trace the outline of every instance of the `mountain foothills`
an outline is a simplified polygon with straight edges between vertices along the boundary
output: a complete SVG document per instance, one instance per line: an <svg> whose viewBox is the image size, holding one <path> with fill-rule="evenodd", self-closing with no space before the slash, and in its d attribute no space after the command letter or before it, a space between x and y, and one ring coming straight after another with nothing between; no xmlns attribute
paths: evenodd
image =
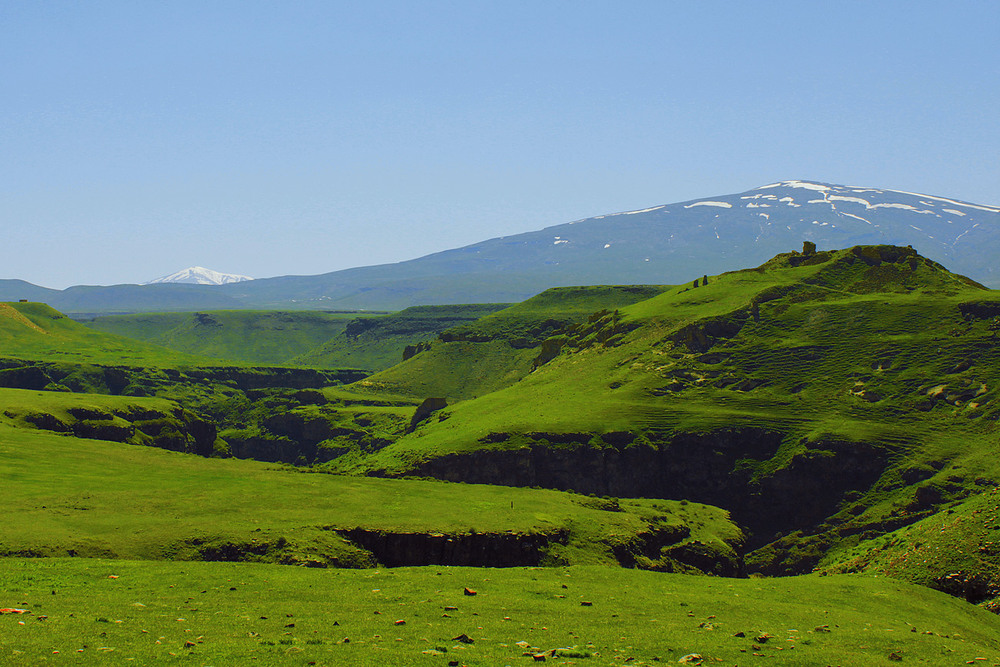
<svg viewBox="0 0 1000 667"><path fill-rule="evenodd" d="M673 283L559 287L511 304L413 308L390 314L228 311L99 317L84 325L38 302L0 304L0 472L6 499L0 511L0 592L1 616L0 655L38 662L58 651L109 652L147 662L174 654L224 662L481 665L552 660L582 664L738 664L767 655L789 665L868 664L904 660L931 664L1000 663L1000 529L1000 462L996 455L1000 394L1000 294L903 245L863 245L820 251L807 241L799 252L780 252L755 268L712 274L705 263ZM763 221L762 239L794 233L765 229L787 209L831 210L881 235L883 213L923 217L921 232L939 239L964 218L987 220L996 210L934 199L794 182L623 217L697 210L703 227L740 205ZM565 232L551 245L558 252L583 239ZM952 239L987 234L979 221Z"/></svg>
<svg viewBox="0 0 1000 667"><path fill-rule="evenodd" d="M865 187L855 187L794 180L775 183L741 193L715 196L584 219L527 233L496 238L399 263L355 268L314 276L288 276L216 285L164 284L139 286L73 287L59 292L14 280L0 280L0 299L43 301L69 314L81 314L232 309L327 310L396 310L417 305L519 302L550 287L603 284L677 284L693 275L714 274L756 265L808 239L823 248L871 244L912 245L919 253L989 286L1000 287L995 259L1000 251L1000 208L936 196Z"/></svg>

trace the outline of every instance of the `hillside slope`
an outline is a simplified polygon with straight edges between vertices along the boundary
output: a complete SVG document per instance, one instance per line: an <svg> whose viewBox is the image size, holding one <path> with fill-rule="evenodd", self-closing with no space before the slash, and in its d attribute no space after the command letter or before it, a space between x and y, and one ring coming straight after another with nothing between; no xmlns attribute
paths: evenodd
<svg viewBox="0 0 1000 667"><path fill-rule="evenodd" d="M0 303L0 349L3 357L60 362L74 362L149 365L155 366L203 363L205 358L168 349L161 346L117 335L92 330L43 303L18 302L14 303Z"/></svg>

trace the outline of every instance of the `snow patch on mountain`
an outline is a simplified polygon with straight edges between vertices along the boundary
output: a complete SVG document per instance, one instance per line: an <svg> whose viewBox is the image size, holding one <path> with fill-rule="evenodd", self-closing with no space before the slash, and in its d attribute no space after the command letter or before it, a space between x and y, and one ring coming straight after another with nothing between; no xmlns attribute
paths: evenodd
<svg viewBox="0 0 1000 667"><path fill-rule="evenodd" d="M995 213L1000 213L1000 208L996 207L977 205L941 197L903 191L898 191L890 190L887 192L892 192L920 197L946 203L948 204Z"/></svg>
<svg viewBox="0 0 1000 667"><path fill-rule="evenodd" d="M871 208L871 204L866 200L861 198L845 196L835 195L828 196L828 200L833 201L841 201L862 204L866 206L866 208Z"/></svg>
<svg viewBox="0 0 1000 667"><path fill-rule="evenodd" d="M666 205L659 206L638 210L628 211L621 214L624 215L632 215L649 212L655 211L660 209L665 208Z"/></svg>
<svg viewBox="0 0 1000 667"><path fill-rule="evenodd" d="M694 207L701 206L710 206L724 208L732 208L732 204L727 202L719 201L700 201L685 206L684 208L687 209Z"/></svg>
<svg viewBox="0 0 1000 667"><path fill-rule="evenodd" d="M172 274L151 280L142 284L148 285L157 284L172 283L206 285L220 285L253 280L253 278L243 275L222 273L202 267L196 266L178 271Z"/></svg>

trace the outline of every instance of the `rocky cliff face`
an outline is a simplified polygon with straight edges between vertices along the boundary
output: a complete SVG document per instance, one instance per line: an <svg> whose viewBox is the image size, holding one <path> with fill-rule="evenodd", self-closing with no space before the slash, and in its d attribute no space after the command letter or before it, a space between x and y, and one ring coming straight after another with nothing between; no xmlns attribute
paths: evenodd
<svg viewBox="0 0 1000 667"><path fill-rule="evenodd" d="M369 375L366 371L351 369L324 370L300 368L270 367L212 367L188 370L186 374L191 378L213 382L223 382L243 391L267 388L311 389L334 385L345 384L361 380Z"/></svg>
<svg viewBox="0 0 1000 667"><path fill-rule="evenodd" d="M406 566L441 565L483 567L501 567L534 566L542 564L548 548L554 544L564 544L569 536L564 530L550 533L472 533L456 534L391 532L356 528L338 532L344 537L372 553L379 563L389 567Z"/></svg>
<svg viewBox="0 0 1000 667"><path fill-rule="evenodd" d="M26 361L14 359L0 359L0 387L39 390L55 390L116 395L154 395L158 388L183 383L204 386L221 384L242 392L270 388L311 389L354 382L367 377L367 372L353 369L320 370L316 369L276 367L208 367L181 370L86 364L66 364Z"/></svg>
<svg viewBox="0 0 1000 667"><path fill-rule="evenodd" d="M639 445L632 434L607 434L619 443L598 448L586 443L592 436L580 433L577 442L555 447L548 442L511 449L482 450L467 454L450 454L424 462L408 472L452 481L568 489L587 494L693 500L729 509L734 520L748 529L751 549L771 541L777 534L814 526L837 512L849 491L866 490L880 477L886 466L886 453L861 443L822 441L811 443L771 473L753 476L754 465L775 456L785 436L780 432L756 428L740 429L722 429L706 433L682 433L660 440L652 433Z"/></svg>

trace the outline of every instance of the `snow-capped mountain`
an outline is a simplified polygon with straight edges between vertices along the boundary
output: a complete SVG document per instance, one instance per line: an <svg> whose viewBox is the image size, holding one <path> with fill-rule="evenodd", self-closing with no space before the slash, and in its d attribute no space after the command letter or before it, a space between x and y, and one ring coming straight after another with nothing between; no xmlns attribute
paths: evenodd
<svg viewBox="0 0 1000 667"><path fill-rule="evenodd" d="M950 268L987 284L1000 284L1000 268L994 259L1000 246L1000 207L974 204L944 197L883 189L794 180L774 183L740 193L710 197L590 218L506 239L522 239L530 245L550 246L546 261L561 265L570 259L570 251L584 252L592 264L616 266L618 271L639 278L656 276L640 265L652 263L666 282L678 282L675 270L702 265L710 273L761 263L775 254L798 248L803 240L814 241L822 250L862 244L906 244Z"/></svg>
<svg viewBox="0 0 1000 667"><path fill-rule="evenodd" d="M361 267L321 275L272 278L224 288L223 292L249 305L285 303L317 307L370 308L399 308L419 304L519 301L552 286L599 284L682 284L697 277L759 265L779 253L801 249L803 241L812 241L822 250L865 244L912 245L918 252L984 284L1000 287L1000 207L975 204L935 195L789 179L738 193L713 196L592 217L525 233L492 239L394 264Z"/></svg>
<svg viewBox="0 0 1000 667"><path fill-rule="evenodd" d="M195 266L143 283L145 285L168 283L174 283L208 285L219 285L254 280L250 276L223 273L202 267Z"/></svg>

